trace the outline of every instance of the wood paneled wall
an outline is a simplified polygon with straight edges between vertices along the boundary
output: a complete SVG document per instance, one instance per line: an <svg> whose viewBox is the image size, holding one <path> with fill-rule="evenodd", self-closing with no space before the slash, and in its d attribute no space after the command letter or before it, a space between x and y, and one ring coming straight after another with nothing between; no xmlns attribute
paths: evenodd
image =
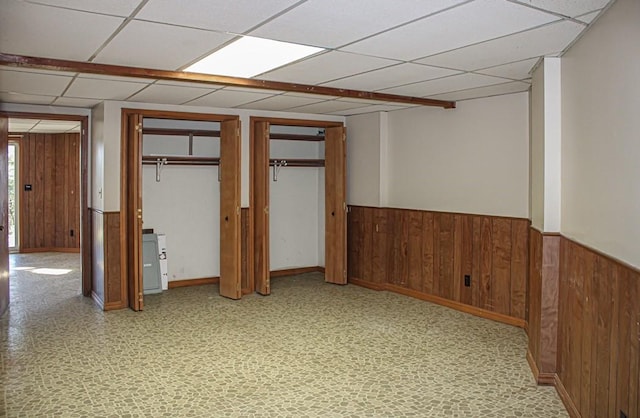
<svg viewBox="0 0 640 418"><path fill-rule="evenodd" d="M554 384L555 374L557 366L558 295L559 289L559 271L560 263L559 256L561 236L557 234L544 234L532 227L530 231L529 253L528 328L529 343L527 357L538 384Z"/></svg>
<svg viewBox="0 0 640 418"><path fill-rule="evenodd" d="M104 212L93 209L91 211L93 252L92 257L93 261L92 272L92 298L105 310L120 309L127 307L126 275L122 275L122 264L120 234L121 224L120 212Z"/></svg>
<svg viewBox="0 0 640 418"><path fill-rule="evenodd" d="M640 376L639 372L640 350L640 272L613 259L563 237L560 246L560 265L557 387L572 416L620 418L623 411L628 418L640 416Z"/></svg>
<svg viewBox="0 0 640 418"><path fill-rule="evenodd" d="M18 186L20 191L20 250L25 252L59 250L80 251L80 137L78 133L54 134L26 133L20 140L20 182ZM25 184L32 185L32 191L25 191Z"/></svg>
<svg viewBox="0 0 640 418"><path fill-rule="evenodd" d="M523 219L399 209L351 206L348 220L348 275L351 282L378 289L392 290L437 302L450 301L454 304L443 303L456 308L471 307L475 309L462 309L469 312L523 326L526 314L526 293L527 285L529 220ZM470 286L465 286L465 276L470 276Z"/></svg>

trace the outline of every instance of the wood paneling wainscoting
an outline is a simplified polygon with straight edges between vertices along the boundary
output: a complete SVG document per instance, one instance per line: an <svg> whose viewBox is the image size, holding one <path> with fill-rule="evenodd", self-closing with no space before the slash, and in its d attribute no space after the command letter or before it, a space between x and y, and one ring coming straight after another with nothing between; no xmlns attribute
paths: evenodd
<svg viewBox="0 0 640 418"><path fill-rule="evenodd" d="M556 233L543 233L532 227L530 231L529 252L528 327L529 344L527 358L538 384L554 385L557 351L559 273L560 262L559 255L561 236Z"/></svg>
<svg viewBox="0 0 640 418"><path fill-rule="evenodd" d="M120 212L105 212L95 209L89 209L89 215L91 220L92 240L93 244L92 253L93 264L92 269L92 298L100 305L103 310L113 310L127 307L126 275L122 272L120 232Z"/></svg>
<svg viewBox="0 0 640 418"><path fill-rule="evenodd" d="M559 251L560 268L558 326L558 346L556 387L572 416L619 418L622 412L628 417L640 417L640 375L639 371L640 351L640 271L608 256L562 236Z"/></svg>
<svg viewBox="0 0 640 418"><path fill-rule="evenodd" d="M480 316L523 327L525 326L528 261L529 219L400 209L351 206L348 218L348 276L351 283L379 290L388 290L437 303ZM469 285L465 286L465 276L469 276Z"/></svg>
<svg viewBox="0 0 640 418"><path fill-rule="evenodd" d="M19 243L21 252L59 251L72 252L80 252L80 145L81 141L79 133L48 134L42 133L24 133L19 141L20 163L20 182L17 186L20 194L20 238ZM30 185L31 190L25 190L25 185Z"/></svg>

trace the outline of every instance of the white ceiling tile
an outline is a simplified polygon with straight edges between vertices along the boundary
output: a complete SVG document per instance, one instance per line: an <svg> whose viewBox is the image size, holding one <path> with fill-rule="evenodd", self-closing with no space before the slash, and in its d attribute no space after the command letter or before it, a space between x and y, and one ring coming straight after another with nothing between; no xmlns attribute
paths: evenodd
<svg viewBox="0 0 640 418"><path fill-rule="evenodd" d="M592 22L599 14L600 16L601 11L596 11L594 12L585 14L578 17L577 18L578 20L588 24Z"/></svg>
<svg viewBox="0 0 640 418"><path fill-rule="evenodd" d="M609 0L529 0L515 0L520 3L551 11L565 16L574 17L603 8L611 1Z"/></svg>
<svg viewBox="0 0 640 418"><path fill-rule="evenodd" d="M427 1L411 0L352 0L348 1L338 0L309 0L304 3L252 32L252 35L273 39L330 48L334 48L351 42L414 19L427 15L463 2L465 0L431 0Z"/></svg>
<svg viewBox="0 0 640 418"><path fill-rule="evenodd" d="M280 111L291 108L316 103L327 100L317 95L315 99L289 95L277 95L279 96L274 96L255 102L239 106L237 107L263 110Z"/></svg>
<svg viewBox="0 0 640 418"><path fill-rule="evenodd" d="M344 97L338 99L341 101L355 103L360 103L362 106L375 104L379 104L382 102L379 100L366 99L362 99L351 97Z"/></svg>
<svg viewBox="0 0 640 418"><path fill-rule="evenodd" d="M29 104L40 104L47 105L51 104L55 97L53 96L30 95L26 94L14 93L10 93L0 92L0 102L12 103Z"/></svg>
<svg viewBox="0 0 640 418"><path fill-rule="evenodd" d="M261 93L256 93L235 91L224 89L222 89L187 103L187 105L230 108L238 106L269 97L272 95Z"/></svg>
<svg viewBox="0 0 640 418"><path fill-rule="evenodd" d="M531 87L529 83L516 81L495 85L471 89L463 90L456 92L448 93L440 95L431 96L432 99L451 101L457 101L485 97L521 92L527 91Z"/></svg>
<svg viewBox="0 0 640 418"><path fill-rule="evenodd" d="M304 97L313 99L332 100L340 98L337 96L322 95L298 92L288 92L284 95L288 95L300 97Z"/></svg>
<svg viewBox="0 0 640 418"><path fill-rule="evenodd" d="M410 63L402 64L377 70L327 83L323 85L338 88L373 91L415 82L433 79L451 75L458 73L459 71Z"/></svg>
<svg viewBox="0 0 640 418"><path fill-rule="evenodd" d="M106 80L122 82L147 83L153 83L156 79L148 78L129 77L115 76L111 76L107 75L86 73L81 73L83 74L78 75L83 78L91 79Z"/></svg>
<svg viewBox="0 0 640 418"><path fill-rule="evenodd" d="M533 57L556 54L564 50L586 26L568 21L562 21L545 26L483 43L452 51L419 60L420 63L469 70L474 70Z"/></svg>
<svg viewBox="0 0 640 418"><path fill-rule="evenodd" d="M72 72L58 71L41 69L39 68L32 68L13 66L7 66L3 68L11 71L21 72L41 74L53 75L58 76L64 76L73 77L78 73Z"/></svg>
<svg viewBox="0 0 640 418"><path fill-rule="evenodd" d="M363 107L363 104L359 103L349 102L338 100L330 100L332 101L327 101L288 109L289 111L303 113L315 113L326 114L335 112L343 110L354 109L354 108Z"/></svg>
<svg viewBox="0 0 640 418"><path fill-rule="evenodd" d="M284 91L275 90L267 89L253 88L243 87L233 86L229 86L224 88L226 89L224 90L238 91L243 92L256 93L262 93L270 95L282 94Z"/></svg>
<svg viewBox="0 0 640 418"><path fill-rule="evenodd" d="M105 80L82 78L79 77L74 81L66 92L65 96L80 98L98 99L107 100L124 100L146 86L148 84L142 83L122 82L109 80Z"/></svg>
<svg viewBox="0 0 640 418"><path fill-rule="evenodd" d="M76 121L68 121L46 120L40 120L29 132L51 133L68 132L73 131L71 132L79 131L80 123Z"/></svg>
<svg viewBox="0 0 640 418"><path fill-rule="evenodd" d="M0 70L0 91L28 94L56 96L61 94L71 81L72 77L43 74L8 70L3 70Z"/></svg>
<svg viewBox="0 0 640 418"><path fill-rule="evenodd" d="M90 99L67 97L58 97L53 103L54 105L61 106L73 107L84 108L91 108L97 105L102 102L102 100L96 99Z"/></svg>
<svg viewBox="0 0 640 418"><path fill-rule="evenodd" d="M245 0L189 0L188 7L180 7L180 12L176 11L176 0L150 0L137 15L136 19L149 20L205 29L242 33L268 18L298 2L298 0L271 0L267 1Z"/></svg>
<svg viewBox="0 0 640 418"><path fill-rule="evenodd" d="M507 80L501 78L478 74L466 73L418 83L387 89L381 92L386 93L419 97L430 96L459 90L503 83Z"/></svg>
<svg viewBox="0 0 640 418"><path fill-rule="evenodd" d="M475 71L482 74L491 75L517 80L522 80L530 77L529 71L533 68L540 58L538 57L528 59L511 63Z"/></svg>
<svg viewBox="0 0 640 418"><path fill-rule="evenodd" d="M336 115L348 116L352 115L369 113L378 112L385 112L398 110L405 109L405 106L399 106L388 104L377 104L379 105L374 105L347 110L343 110L330 113Z"/></svg>
<svg viewBox="0 0 640 418"><path fill-rule="evenodd" d="M292 64L258 76L256 78L260 79L307 84L316 84L359 73L392 65L397 63L396 61L336 51L332 51L324 54L313 57L297 63Z"/></svg>
<svg viewBox="0 0 640 418"><path fill-rule="evenodd" d="M183 87L205 88L208 89L220 89L224 87L224 85L207 83L190 82L186 82L166 80L159 80L154 84L161 85L165 85Z"/></svg>
<svg viewBox="0 0 640 418"><path fill-rule="evenodd" d="M83 61L88 59L108 38L119 26L125 20L122 18L32 4L15 0L3 0L0 16L0 51L5 53Z"/></svg>
<svg viewBox="0 0 640 418"><path fill-rule="evenodd" d="M132 13L142 0L111 0L107 1L101 0L30 0L31 3L35 3L85 11L97 13L108 14L126 17Z"/></svg>
<svg viewBox="0 0 640 418"><path fill-rule="evenodd" d="M232 36L208 31L134 20L129 23L96 57L96 62L122 65L171 70L176 70L201 57L232 38Z"/></svg>
<svg viewBox="0 0 640 418"><path fill-rule="evenodd" d="M27 132L40 121L36 119L23 119L9 118L8 122L9 126L8 128L9 132Z"/></svg>
<svg viewBox="0 0 640 418"><path fill-rule="evenodd" d="M164 85L151 85L127 99L130 101L166 104L181 104L187 102L214 91L214 89L208 89L188 87L183 87Z"/></svg>
<svg viewBox="0 0 640 418"><path fill-rule="evenodd" d="M412 60L517 32L557 20L556 16L530 8L501 0L477 0L399 28L347 46L343 50L385 57L407 60Z"/></svg>

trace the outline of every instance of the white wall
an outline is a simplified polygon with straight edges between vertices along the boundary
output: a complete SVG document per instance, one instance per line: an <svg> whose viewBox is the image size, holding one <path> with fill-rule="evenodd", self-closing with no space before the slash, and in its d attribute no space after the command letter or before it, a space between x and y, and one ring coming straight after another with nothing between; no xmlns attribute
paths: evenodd
<svg viewBox="0 0 640 418"><path fill-rule="evenodd" d="M164 105L134 102L119 102L111 101L105 103L105 170L104 175L105 183L104 187L105 191L104 202L105 210L120 211L120 152L121 112L123 108L154 110L163 110L181 112L190 112L210 114L236 115L240 117L241 131L241 207L249 207L249 136L250 116L265 117L331 121L344 122L345 118L341 116L265 111L246 109L235 109L174 105Z"/></svg>
<svg viewBox="0 0 640 418"><path fill-rule="evenodd" d="M163 233L167 236L168 275L169 281L220 276L220 236L219 229L220 191L217 179L218 167L210 166L183 166L167 164L160 169L160 182L156 181L156 165L143 165L143 175L142 184L144 228L153 228L155 233ZM188 136L143 135L143 155L188 155ZM144 127L184 128L208 130L220 130L220 124L216 122L199 122L145 119ZM219 139L208 137L194 137L193 155L219 157Z"/></svg>
<svg viewBox="0 0 640 418"><path fill-rule="evenodd" d="M530 100L531 105L530 112L531 122L530 155L530 213L532 226L540 231L544 231L544 120L544 62L541 62L532 75L532 83Z"/></svg>
<svg viewBox="0 0 640 418"><path fill-rule="evenodd" d="M534 70L532 79L531 108L531 123L530 170L531 174L530 185L531 217L533 226L543 232L559 232L561 221L561 59L556 57L545 57Z"/></svg>
<svg viewBox="0 0 640 418"><path fill-rule="evenodd" d="M381 137L381 112L348 117L346 122L347 134L347 203L351 205L370 206L380 206L381 198L380 192L381 178L381 155L380 151Z"/></svg>
<svg viewBox="0 0 640 418"><path fill-rule="evenodd" d="M324 168L301 167L283 167L278 172L277 181L273 181L273 168L270 168L270 201L269 205L270 225L270 269L274 270L322 265L319 258L324 255L324 228L320 229L320 217L324 221ZM302 141L270 141L270 159L305 158L314 159L323 158L320 142ZM316 129L281 127L273 126L271 132L282 132L308 134L315 134Z"/></svg>
<svg viewBox="0 0 640 418"><path fill-rule="evenodd" d="M529 163L528 92L459 102L456 110L420 107L388 113L388 184L389 206L407 208L520 217L529 217Z"/></svg>
<svg viewBox="0 0 640 418"><path fill-rule="evenodd" d="M104 163L104 137L105 131L104 116L105 112L104 108L104 104L100 104L93 109L92 114L92 133L90 140L92 151L90 155L91 167L91 177L90 184L92 185L91 200L92 204L90 206L95 209L104 210L104 201L102 197L104 188L104 174L105 170Z"/></svg>
<svg viewBox="0 0 640 418"><path fill-rule="evenodd" d="M562 58L562 234L640 268L640 253L638 245L640 234L640 188L637 183L640 176L640 81L640 2L636 0L618 0Z"/></svg>

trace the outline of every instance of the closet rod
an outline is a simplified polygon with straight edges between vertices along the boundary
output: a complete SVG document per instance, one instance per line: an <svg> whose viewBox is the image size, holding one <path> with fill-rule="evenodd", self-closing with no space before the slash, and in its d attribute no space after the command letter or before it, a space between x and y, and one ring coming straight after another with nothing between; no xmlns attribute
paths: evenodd
<svg viewBox="0 0 640 418"><path fill-rule="evenodd" d="M156 155L152 156L142 156L142 164L156 164L160 161L166 161L166 165L199 165L203 166L208 165L219 165L220 158L208 157L178 156L163 156Z"/></svg>
<svg viewBox="0 0 640 418"><path fill-rule="evenodd" d="M274 140L288 140L311 141L324 141L325 139L324 135L304 135L296 134L274 133L270 133L269 139Z"/></svg>
<svg viewBox="0 0 640 418"><path fill-rule="evenodd" d="M269 165L272 166L277 165L285 167L324 167L326 161L322 159L269 159Z"/></svg>
<svg viewBox="0 0 640 418"><path fill-rule="evenodd" d="M213 137L220 138L220 131L212 130L196 130L190 129L168 128L143 128L142 132L143 134L154 135L182 136L194 136L209 137Z"/></svg>

